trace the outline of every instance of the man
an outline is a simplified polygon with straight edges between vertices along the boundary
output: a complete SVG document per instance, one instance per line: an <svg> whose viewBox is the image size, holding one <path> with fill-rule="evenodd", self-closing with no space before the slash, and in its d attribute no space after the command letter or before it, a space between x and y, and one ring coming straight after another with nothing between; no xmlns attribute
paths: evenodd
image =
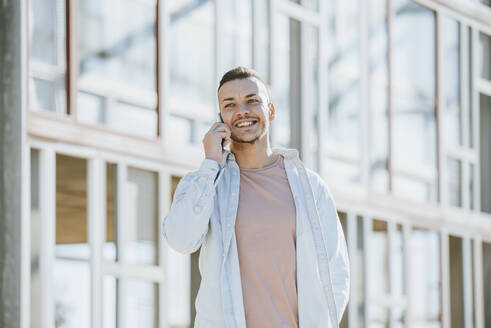
<svg viewBox="0 0 491 328"><path fill-rule="evenodd" d="M170 246L181 253L191 253L200 248L199 266L202 279L195 304L196 310L195 327L202 328L212 327L269 328L299 327L303 328L324 327L337 327L347 304L349 292L349 264L345 239L329 190L319 175L304 167L295 149L271 148L269 140L270 122L274 120L275 110L265 83L255 71L241 66L226 72L219 83L218 96L221 122L214 123L203 139L205 158L198 169L184 176L178 184L170 211L163 221L163 233ZM230 151L224 150L222 146L230 145Z"/></svg>

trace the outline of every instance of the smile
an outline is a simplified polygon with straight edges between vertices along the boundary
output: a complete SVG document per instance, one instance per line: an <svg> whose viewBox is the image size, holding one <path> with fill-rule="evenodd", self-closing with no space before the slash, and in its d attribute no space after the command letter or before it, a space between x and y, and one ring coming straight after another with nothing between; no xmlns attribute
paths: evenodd
<svg viewBox="0 0 491 328"><path fill-rule="evenodd" d="M243 128L250 127L256 124L257 122L258 121L251 120L249 121L242 121L236 124L235 123L235 127L239 128Z"/></svg>

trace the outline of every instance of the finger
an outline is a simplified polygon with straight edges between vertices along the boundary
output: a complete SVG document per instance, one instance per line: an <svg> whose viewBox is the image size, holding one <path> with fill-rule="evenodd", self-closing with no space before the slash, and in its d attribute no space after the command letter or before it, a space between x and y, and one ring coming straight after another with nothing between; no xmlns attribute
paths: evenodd
<svg viewBox="0 0 491 328"><path fill-rule="evenodd" d="M224 133L229 136L231 135L231 131L227 130L223 130L219 131L214 131L213 133L217 134L218 133Z"/></svg>
<svg viewBox="0 0 491 328"><path fill-rule="evenodd" d="M230 136L229 133L225 132L215 132L215 135L221 138L226 138Z"/></svg>
<svg viewBox="0 0 491 328"><path fill-rule="evenodd" d="M229 126L223 123L219 123L220 124L213 128L213 131L231 131L229 127L227 127Z"/></svg>
<svg viewBox="0 0 491 328"><path fill-rule="evenodd" d="M229 144L230 144L231 140L231 139L232 138L228 137L224 139L226 140L225 141L223 146L225 147L226 146Z"/></svg>

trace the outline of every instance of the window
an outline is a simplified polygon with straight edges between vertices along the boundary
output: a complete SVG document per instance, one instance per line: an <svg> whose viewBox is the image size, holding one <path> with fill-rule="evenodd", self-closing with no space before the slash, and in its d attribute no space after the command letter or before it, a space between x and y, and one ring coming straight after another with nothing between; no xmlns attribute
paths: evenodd
<svg viewBox="0 0 491 328"><path fill-rule="evenodd" d="M481 194L481 211L491 213L491 140L491 96L481 94L480 97L480 154Z"/></svg>
<svg viewBox="0 0 491 328"><path fill-rule="evenodd" d="M167 101L170 113L166 127L168 131L168 136L179 136L179 138L173 138L171 142L179 144L200 144L203 136L213 122L218 121L216 102L216 94L215 55L215 6L214 1L182 0L168 2L169 16L169 65L170 72L169 85L169 96Z"/></svg>
<svg viewBox="0 0 491 328"><path fill-rule="evenodd" d="M53 286L55 306L55 325L70 327L90 327L90 302L91 298L90 291L90 275L91 270L89 260L91 256L88 240L87 209L87 160L63 155L56 155L56 220L53 277L54 286Z"/></svg>
<svg viewBox="0 0 491 328"><path fill-rule="evenodd" d="M327 49L328 71L328 88L329 98L326 152L328 156L327 160L328 170L337 173L330 176L337 180L341 183L361 183L360 163L361 159L360 142L360 68L359 63L360 55L359 0L341 1L330 0L328 4L328 45Z"/></svg>
<svg viewBox="0 0 491 328"><path fill-rule="evenodd" d="M386 193L389 189L389 124L388 99L389 95L388 64L388 32L386 2L385 0L374 0L373 5L369 6L369 64L369 107L371 114L371 130L373 142L371 145L372 151L370 155L370 173L371 185L374 190Z"/></svg>
<svg viewBox="0 0 491 328"><path fill-rule="evenodd" d="M472 29L447 16L441 15L442 19L440 32L443 42L442 56L443 60L440 75L442 79L442 96L444 100L441 106L442 117L440 117L441 122L442 136L440 147L444 153L444 160L441 177L446 183L444 192L446 197L442 197L446 203L452 206L474 209L474 190L475 160L462 154L476 152L473 148L474 115L473 100L473 82L472 73L473 69L472 56Z"/></svg>
<svg viewBox="0 0 491 328"><path fill-rule="evenodd" d="M65 0L33 0L29 2L29 106L32 111L48 111L60 114L67 114L65 82L66 84L66 51Z"/></svg>
<svg viewBox="0 0 491 328"><path fill-rule="evenodd" d="M126 229L128 241L127 249L128 263L144 265L154 265L158 264L158 213L158 196L157 173L130 167L128 169L128 178L125 192L127 197L125 207L128 212L127 215Z"/></svg>
<svg viewBox="0 0 491 328"><path fill-rule="evenodd" d="M110 1L87 0L80 2L78 13L79 28L78 45L79 67L77 103L77 119L82 122L93 124L101 124L117 131L151 138L156 137L158 124L157 106L156 17L156 1L123 0L116 6Z"/></svg>
<svg viewBox="0 0 491 328"><path fill-rule="evenodd" d="M31 269L30 276L30 317L31 323L41 322L41 301L42 282L43 283L41 276L41 249L42 249L39 231L41 231L41 197L40 182L41 178L40 165L40 155L39 150L31 149L30 154L30 187L31 191L30 200L30 216L30 265ZM40 324L31 324L30 328L35 328L40 327Z"/></svg>
<svg viewBox="0 0 491 328"><path fill-rule="evenodd" d="M391 61L391 89L392 147L393 191L395 195L408 199L431 202L436 200L436 133L435 110L435 83L436 79L435 54L436 43L435 38L435 13L418 4L408 1L398 1L395 8L390 41Z"/></svg>
<svg viewBox="0 0 491 328"><path fill-rule="evenodd" d="M299 20L281 12L275 13L274 30L273 69L274 75L272 80L273 86L273 100L276 112L275 118L271 125L271 135L273 147L278 146L298 149L302 160L306 161L308 166L318 168L319 142L319 64L319 47L318 26Z"/></svg>
<svg viewBox="0 0 491 328"><path fill-rule="evenodd" d="M450 300L451 328L457 328L464 327L464 289L463 256L462 238L454 236L450 236L449 241L450 287Z"/></svg>
<svg viewBox="0 0 491 328"><path fill-rule="evenodd" d="M373 220L372 230L371 234L370 245L371 252L370 259L367 263L368 277L371 282L371 296L373 297L373 301L371 305L371 310L370 327L386 327L389 323L389 309L387 304L385 304L385 299L389 297L390 293L389 286L389 239L387 227L387 222L379 220Z"/></svg>
<svg viewBox="0 0 491 328"><path fill-rule="evenodd" d="M410 274L408 278L414 297L413 307L414 325L418 327L431 328L442 327L441 319L442 303L441 296L440 237L438 232L417 227L412 229L410 240L411 253L410 264Z"/></svg>
<svg viewBox="0 0 491 328"><path fill-rule="evenodd" d="M274 85L274 93L272 101L275 103L276 114L271 126L271 134L272 144L276 146L290 147L292 143L292 136L294 132L291 128L291 118L292 112L299 109L299 83L292 80L301 81L295 70L300 66L299 56L295 56L294 51L299 48L300 36L300 22L283 14L277 14L275 21L275 48L273 51L275 70L274 68L275 76L273 77Z"/></svg>
<svg viewBox="0 0 491 328"><path fill-rule="evenodd" d="M224 2L226 9L226 13L222 16L224 21L224 51L225 71L233 68L239 65L249 67L252 65L252 5L251 0L232 0Z"/></svg>
<svg viewBox="0 0 491 328"><path fill-rule="evenodd" d="M444 129L444 138L443 142L449 147L456 147L462 145L462 119L461 115L462 110L461 89L461 53L460 48L461 44L460 37L460 24L455 20L446 16L443 16L441 33L443 38L443 70L442 74L444 74L443 83L444 102L443 106L444 120L445 124Z"/></svg>
<svg viewBox="0 0 491 328"><path fill-rule="evenodd" d="M484 79L491 80L491 65L490 61L491 51L491 36L487 35L483 33L480 33L479 38L479 66L480 76Z"/></svg>

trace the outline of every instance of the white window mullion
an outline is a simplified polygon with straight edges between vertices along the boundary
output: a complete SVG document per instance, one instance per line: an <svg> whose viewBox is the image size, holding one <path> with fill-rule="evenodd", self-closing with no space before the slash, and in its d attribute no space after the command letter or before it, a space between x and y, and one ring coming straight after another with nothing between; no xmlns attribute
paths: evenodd
<svg viewBox="0 0 491 328"><path fill-rule="evenodd" d="M98 158L88 160L88 173L87 177L88 193L88 210L88 238L91 252L90 261L90 272L91 278L90 282L91 290L91 327L96 328L102 327L102 289L103 285L102 264L102 251L104 240L103 230L105 230L106 214L106 179L105 162Z"/></svg>
<svg viewBox="0 0 491 328"><path fill-rule="evenodd" d="M56 153L51 149L41 149L39 152L39 158L40 172L39 176L40 196L39 205L40 203L41 229L39 232L40 236L40 266L41 292L40 290L41 300L40 304L41 310L40 317L41 319L40 328L51 328L55 325L53 269L54 268L55 246L56 212Z"/></svg>
<svg viewBox="0 0 491 328"><path fill-rule="evenodd" d="M158 238L159 260L159 266L162 270L163 279L159 286L159 299L158 303L159 309L159 328L163 328L168 327L167 317L169 300L168 297L168 278L164 271L168 267L167 251L167 247L164 242L162 225L164 217L169 212L171 201L171 178L167 171L162 169L158 171Z"/></svg>

